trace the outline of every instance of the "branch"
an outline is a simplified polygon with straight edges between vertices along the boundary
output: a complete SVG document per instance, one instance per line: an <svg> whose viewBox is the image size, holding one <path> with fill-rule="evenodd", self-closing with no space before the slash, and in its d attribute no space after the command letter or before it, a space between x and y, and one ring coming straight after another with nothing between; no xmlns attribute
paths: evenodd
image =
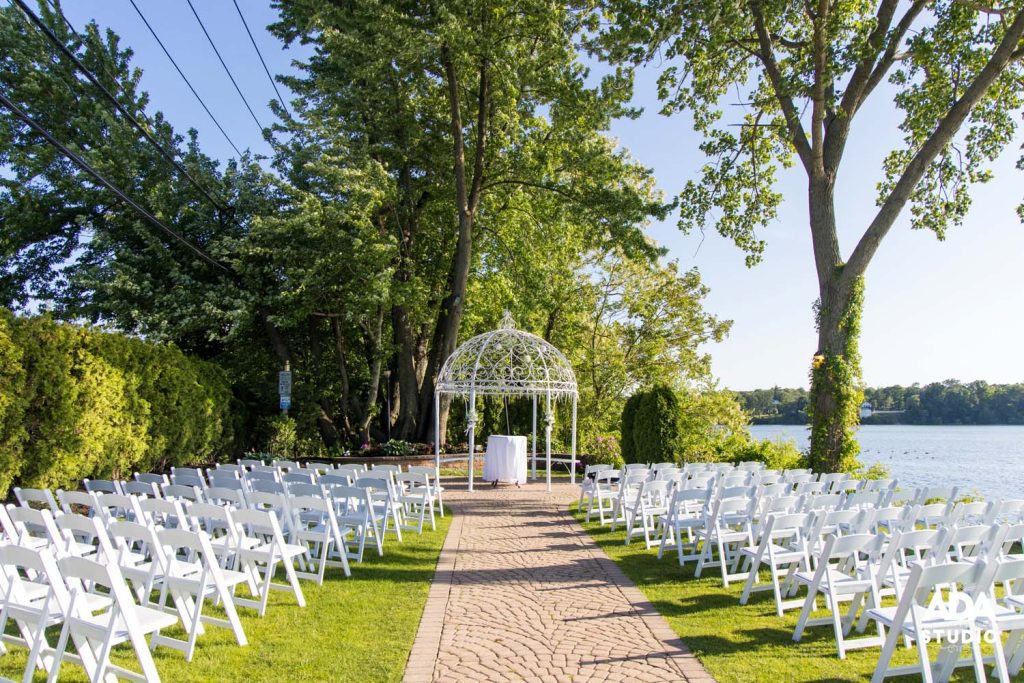
<svg viewBox="0 0 1024 683"><path fill-rule="evenodd" d="M791 96L786 93L781 72L775 59L771 39L767 31L760 0L751 0L750 6L755 22L755 28L759 39L760 51L757 56L761 59L785 118L792 142L806 170L810 173L812 168L812 156L810 146L799 116Z"/></svg>
<svg viewBox="0 0 1024 683"><path fill-rule="evenodd" d="M819 0L818 9L813 19L813 52L812 56L814 69L813 78L812 104L811 145L815 173L824 173L824 123L826 111L826 96L827 64L828 40L825 34L828 17L828 0Z"/></svg>
<svg viewBox="0 0 1024 683"><path fill-rule="evenodd" d="M945 146L949 144L974 107L1009 65L1017 51L1016 47L1024 35L1024 10L1020 10L987 63L959 100L949 110L909 163L857 245L841 275L846 285L855 278L862 275L878 247L930 165Z"/></svg>
<svg viewBox="0 0 1024 683"><path fill-rule="evenodd" d="M477 98L476 146L473 173L469 198L470 211L475 214L479 206L483 182L486 135L488 120L487 104L489 96L489 77L488 62L485 58L481 60L479 71L479 80Z"/></svg>

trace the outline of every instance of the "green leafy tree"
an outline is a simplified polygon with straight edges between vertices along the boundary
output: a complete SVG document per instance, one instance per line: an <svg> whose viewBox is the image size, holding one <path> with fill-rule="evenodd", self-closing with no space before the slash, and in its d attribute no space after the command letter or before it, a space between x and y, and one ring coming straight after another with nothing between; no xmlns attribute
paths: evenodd
<svg viewBox="0 0 1024 683"><path fill-rule="evenodd" d="M970 187L991 177L987 167L1013 138L1022 97L1024 9L1020 2L975 3L958 0L883 0L851 3L746 1L697 3L680 0L604 0L590 19L595 38L591 46L614 64L627 68L653 62L661 65L659 88L665 114L686 111L703 140L700 147L709 160L700 176L682 189L680 227L687 232L713 221L718 231L746 251L750 266L762 258L763 243L756 232L775 217L781 196L774 190L777 170L796 162L806 175L809 217L819 294L817 309L818 346L812 370L812 466L823 471L842 468L856 448L853 438L861 372L856 352L862 282L867 267L899 215L909 208L911 227L929 229L942 239L950 226L961 223L970 206ZM887 155L880 175L877 212L864 221L862 234L847 257L842 254L836 228L835 193L851 131L866 103L892 92L905 142ZM726 99L738 92L740 119L725 117Z"/></svg>

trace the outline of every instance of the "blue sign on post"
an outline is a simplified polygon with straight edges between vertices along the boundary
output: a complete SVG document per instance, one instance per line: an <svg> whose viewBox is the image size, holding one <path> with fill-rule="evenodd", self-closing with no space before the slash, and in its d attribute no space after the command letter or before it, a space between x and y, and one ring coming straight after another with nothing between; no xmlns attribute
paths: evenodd
<svg viewBox="0 0 1024 683"><path fill-rule="evenodd" d="M291 396L280 396L279 402L281 410L287 410L290 408L291 400Z"/></svg>

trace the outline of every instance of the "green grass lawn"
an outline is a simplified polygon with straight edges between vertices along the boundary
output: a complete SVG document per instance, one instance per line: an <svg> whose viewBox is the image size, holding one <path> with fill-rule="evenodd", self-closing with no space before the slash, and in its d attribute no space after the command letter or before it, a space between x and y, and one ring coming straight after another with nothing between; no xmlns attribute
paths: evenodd
<svg viewBox="0 0 1024 683"><path fill-rule="evenodd" d="M759 681L783 682L858 681L869 680L877 662L880 646L849 652L845 660L838 659L831 626L809 628L799 644L791 640L799 614L799 609L787 611L784 619L776 616L772 591L754 593L746 607L739 604L742 582L724 589L718 569L706 570L702 578L694 579L695 562L680 568L674 554L658 561L656 549L646 550L642 541L624 545L625 534L621 527L614 533L596 523L586 524L573 503L573 512L587 531L638 587L716 679L724 683ZM916 651L901 648L893 658L893 666L916 663ZM970 669L960 669L953 680L975 680ZM890 681L920 681L920 676L886 679ZM828 616L823 609L814 616Z"/></svg>
<svg viewBox="0 0 1024 683"><path fill-rule="evenodd" d="M165 647L158 648L154 657L163 681L246 681L400 681L418 628L438 557L451 517L439 519L437 531L405 532L403 544L388 536L383 559L368 549L364 563L352 565L352 578L346 579L338 568L329 568L322 587L310 581L301 581L308 607L298 608L291 593L272 591L266 616L260 619L253 610L238 608L249 643L247 647L238 647L229 630L211 627L199 639L192 663L186 663L181 652ZM7 655L0 656L0 675L20 681L26 660L24 648L9 648ZM61 667L61 681L86 681L84 669L67 663ZM138 670L132 651L123 647L115 651L115 662ZM45 681L45 676L37 671L36 681ZM55 645L58 637L55 632L49 641Z"/></svg>

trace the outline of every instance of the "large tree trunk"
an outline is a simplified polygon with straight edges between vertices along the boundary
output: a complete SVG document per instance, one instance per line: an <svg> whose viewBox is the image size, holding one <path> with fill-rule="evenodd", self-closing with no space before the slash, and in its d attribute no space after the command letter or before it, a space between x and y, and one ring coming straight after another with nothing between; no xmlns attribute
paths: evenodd
<svg viewBox="0 0 1024 683"><path fill-rule="evenodd" d="M812 362L810 403L811 433L810 465L818 472L839 472L854 466L858 448L854 433L859 420L859 410L862 394L859 355L857 351L861 303L860 278L845 277L838 245L834 207L834 186L831 179L819 176L811 179L809 186L809 209L816 268L819 281L819 299L817 305L818 348Z"/></svg>
<svg viewBox="0 0 1024 683"><path fill-rule="evenodd" d="M415 433L418 417L419 393L419 385L417 378L415 351L416 346L407 311L404 306L397 305L392 308L392 323L396 348L395 369L397 373L398 397L396 408L397 412L394 428L392 432L393 437L405 440Z"/></svg>
<svg viewBox="0 0 1024 683"><path fill-rule="evenodd" d="M458 216L458 238L448 278L448 295L442 300L434 336L434 348L425 370L420 397L419 426L417 437L424 442L433 440L434 422L431 418L436 377L443 363L455 349L466 296L472 256L472 234L475 216L479 207L483 183L486 132L488 124L487 105L490 96L488 63L484 60L479 65L476 99L475 145L471 177L467 169L460 98L460 85L455 63L449 46L443 45L441 53L441 60L446 79L450 109L450 124L453 146L453 168ZM447 420L447 402L442 402L441 431L443 435Z"/></svg>
<svg viewBox="0 0 1024 683"><path fill-rule="evenodd" d="M382 364L380 348L384 314L384 308L379 305L375 318L365 329L368 341L367 348L369 371L369 386L367 392L367 397L359 423L359 436L361 444L368 444L370 440L370 428L374 415L379 393L379 384Z"/></svg>

